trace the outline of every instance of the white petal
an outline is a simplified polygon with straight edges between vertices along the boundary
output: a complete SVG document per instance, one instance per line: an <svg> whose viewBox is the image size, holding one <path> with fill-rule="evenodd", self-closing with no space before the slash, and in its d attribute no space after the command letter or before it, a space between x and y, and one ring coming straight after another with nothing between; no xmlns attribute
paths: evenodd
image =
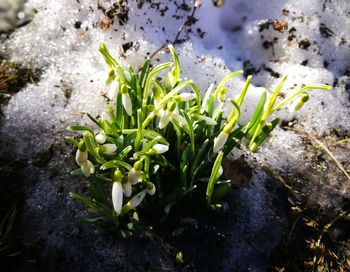
<svg viewBox="0 0 350 272"><path fill-rule="evenodd" d="M140 173L142 172L136 170L133 168L129 171L128 176L128 183L129 181L131 185L134 185L139 182L140 177Z"/></svg>
<svg viewBox="0 0 350 272"><path fill-rule="evenodd" d="M178 95L178 98L182 101L188 101L192 100L196 98L196 94L194 93L182 93Z"/></svg>
<svg viewBox="0 0 350 272"><path fill-rule="evenodd" d="M159 122L159 128L162 129L166 127L170 120L170 114L168 110L165 110L162 115Z"/></svg>
<svg viewBox="0 0 350 272"><path fill-rule="evenodd" d="M126 197L130 197L132 193L132 187L130 182L125 182L127 183L123 183L122 186L124 194Z"/></svg>
<svg viewBox="0 0 350 272"><path fill-rule="evenodd" d="M187 122L185 118L179 114L177 114L173 113L172 116L172 118L176 119L179 123L181 126L182 127L183 127L187 126Z"/></svg>
<svg viewBox="0 0 350 272"><path fill-rule="evenodd" d="M156 191L156 188L154 184L152 184L152 188L150 189L146 189L146 192L150 195L154 195Z"/></svg>
<svg viewBox="0 0 350 272"><path fill-rule="evenodd" d="M76 153L76 158L75 156L76 162L79 166L80 166L87 161L88 157L88 155L87 151L81 151L78 149Z"/></svg>
<svg viewBox="0 0 350 272"><path fill-rule="evenodd" d="M93 164L88 160L86 161L80 165L81 167L82 172L84 176L88 177L92 174L93 174L95 169Z"/></svg>
<svg viewBox="0 0 350 272"><path fill-rule="evenodd" d="M134 209L139 205L140 205L146 194L146 190L144 190L142 191L136 195L128 202L128 207L129 205L130 209Z"/></svg>
<svg viewBox="0 0 350 272"><path fill-rule="evenodd" d="M115 100L117 94L119 90L119 83L115 80L113 80L109 87L109 89L107 93L107 97L112 100Z"/></svg>
<svg viewBox="0 0 350 272"><path fill-rule="evenodd" d="M223 131L217 136L219 137L216 137L214 141L213 152L216 153L217 153L222 149L226 142L228 138L228 134Z"/></svg>
<svg viewBox="0 0 350 272"><path fill-rule="evenodd" d="M207 125L216 125L217 123L214 119L206 116L200 115L199 118L200 121L205 121Z"/></svg>
<svg viewBox="0 0 350 272"><path fill-rule="evenodd" d="M101 145L107 149L104 152L104 154L108 155L112 155L116 152L117 148L115 144L103 144L105 145Z"/></svg>
<svg viewBox="0 0 350 272"><path fill-rule="evenodd" d="M130 117L132 114L132 104L130 96L128 93L123 93L122 96L122 103L124 107L125 110Z"/></svg>
<svg viewBox="0 0 350 272"><path fill-rule="evenodd" d="M112 122L112 119L109 113L105 111L103 112L102 112L101 116L101 120L103 121Z"/></svg>
<svg viewBox="0 0 350 272"><path fill-rule="evenodd" d="M100 133L98 133L95 137L96 141L100 144L104 144L106 140L106 136L104 134Z"/></svg>
<svg viewBox="0 0 350 272"><path fill-rule="evenodd" d="M157 154L162 154L168 151L169 147L167 145L161 144L155 144L151 149L152 151L152 148L156 155Z"/></svg>
<svg viewBox="0 0 350 272"><path fill-rule="evenodd" d="M112 192L112 200L114 209L116 213L120 213L122 206L123 199L123 195L122 184L119 182L115 182L113 183Z"/></svg>
<svg viewBox="0 0 350 272"><path fill-rule="evenodd" d="M128 71L124 71L124 75L125 79L129 82L131 80L131 76L129 72Z"/></svg>

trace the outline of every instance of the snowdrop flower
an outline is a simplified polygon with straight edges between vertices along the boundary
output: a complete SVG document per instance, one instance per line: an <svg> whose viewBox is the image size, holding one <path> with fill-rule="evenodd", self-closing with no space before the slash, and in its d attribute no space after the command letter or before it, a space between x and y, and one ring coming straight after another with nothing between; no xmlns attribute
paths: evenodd
<svg viewBox="0 0 350 272"><path fill-rule="evenodd" d="M119 214L121 210L122 206L123 198L123 193L122 186L121 182L113 182L112 193L112 197L113 207L116 213Z"/></svg>
<svg viewBox="0 0 350 272"><path fill-rule="evenodd" d="M106 142L106 138L105 134L101 133L98 133L95 137L96 141L100 144L104 144Z"/></svg>
<svg viewBox="0 0 350 272"><path fill-rule="evenodd" d="M113 80L110 85L109 88L108 92L107 93L107 97L111 100L115 100L118 92L119 90L119 84L117 80Z"/></svg>
<svg viewBox="0 0 350 272"><path fill-rule="evenodd" d="M121 89L122 95L122 103L125 110L130 117L132 114L132 104L130 96L128 92L128 90L126 86L124 84Z"/></svg>
<svg viewBox="0 0 350 272"><path fill-rule="evenodd" d="M309 95L306 93L302 94L302 95L299 100L295 100L293 104L290 106L289 111L292 113L298 111L309 99Z"/></svg>
<svg viewBox="0 0 350 272"><path fill-rule="evenodd" d="M122 185L123 191L125 196L128 197L130 197L132 194L132 186L130 182L128 181L124 183L122 183Z"/></svg>
<svg viewBox="0 0 350 272"><path fill-rule="evenodd" d="M226 142L228 138L228 133L227 133L223 130L214 140L213 152L216 153L217 153L222 149Z"/></svg>
<svg viewBox="0 0 350 272"><path fill-rule="evenodd" d="M142 191L133 197L132 198L126 205L128 209L129 210L134 209L138 206L140 205L144 198L146 194L146 190L144 190Z"/></svg>
<svg viewBox="0 0 350 272"><path fill-rule="evenodd" d="M199 121L203 121L208 125L216 125L217 123L214 119L207 116L201 115L194 115L193 117Z"/></svg>
<svg viewBox="0 0 350 272"><path fill-rule="evenodd" d="M103 111L101 115L101 119L102 121L106 121L110 123L112 122L112 119L109 113L105 111Z"/></svg>
<svg viewBox="0 0 350 272"><path fill-rule="evenodd" d="M158 125L160 129L161 129L165 128L168 124L170 120L171 115L171 111L170 113L168 109L162 111L162 116L161 114L160 120Z"/></svg>
<svg viewBox="0 0 350 272"><path fill-rule="evenodd" d="M194 93L182 93L175 96L175 98L176 100L184 102L184 101L188 101L192 100L196 98L196 94Z"/></svg>
<svg viewBox="0 0 350 272"><path fill-rule="evenodd" d="M128 182L132 185L134 185L142 180L140 178L142 167L143 167L142 162L143 161L136 161L132 169L129 171L128 176Z"/></svg>
<svg viewBox="0 0 350 272"><path fill-rule="evenodd" d="M102 146L103 150L102 148L104 154L109 155L114 155L117 149L117 146L114 144L110 144L111 143L107 144L103 144Z"/></svg>
<svg viewBox="0 0 350 272"><path fill-rule="evenodd" d="M177 120L179 123L181 127L186 127L188 125L186 119L184 117L177 113L174 112L171 114L171 118Z"/></svg>
<svg viewBox="0 0 350 272"><path fill-rule="evenodd" d="M146 190L147 194L152 195L154 195L156 191L156 188L154 184L150 182L146 184Z"/></svg>
<svg viewBox="0 0 350 272"><path fill-rule="evenodd" d="M124 73L123 73L126 80L129 82L131 81L131 76L129 72L128 71L124 71Z"/></svg>
<svg viewBox="0 0 350 272"><path fill-rule="evenodd" d="M122 174L120 170L118 168L114 173L113 178L112 195L112 199L113 207L115 211L117 214L120 213L122 207L123 197L123 190L121 180L122 182Z"/></svg>
<svg viewBox="0 0 350 272"><path fill-rule="evenodd" d="M81 141L78 146L78 148L75 159L76 159L76 163L81 167L81 170L84 176L88 177L92 174L93 174L95 170L94 166L88 159L88 154L85 143L82 141Z"/></svg>
<svg viewBox="0 0 350 272"><path fill-rule="evenodd" d="M156 144L146 153L150 155L162 154L168 151L169 147L167 145L161 144Z"/></svg>

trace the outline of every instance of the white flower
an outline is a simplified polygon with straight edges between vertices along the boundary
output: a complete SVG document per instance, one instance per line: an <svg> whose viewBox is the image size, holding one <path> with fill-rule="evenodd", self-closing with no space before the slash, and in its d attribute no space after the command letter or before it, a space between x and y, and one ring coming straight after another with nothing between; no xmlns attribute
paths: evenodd
<svg viewBox="0 0 350 272"><path fill-rule="evenodd" d="M154 184L153 183L149 183L147 187L146 185L146 192L150 195L154 195L156 191L156 188Z"/></svg>
<svg viewBox="0 0 350 272"><path fill-rule="evenodd" d="M222 165L220 165L218 173L218 179L223 173L223 169Z"/></svg>
<svg viewBox="0 0 350 272"><path fill-rule="evenodd" d="M104 147L105 150L102 152L107 155L112 155L116 152L117 148L118 147L114 144L105 144L101 146Z"/></svg>
<svg viewBox="0 0 350 272"><path fill-rule="evenodd" d="M122 103L125 110L130 117L132 114L132 104L131 99L129 93L125 92L127 93L122 93Z"/></svg>
<svg viewBox="0 0 350 272"><path fill-rule="evenodd" d="M80 165L81 169L82 172L84 176L88 177L92 174L94 174L95 170L95 168L93 164L88 160L87 160Z"/></svg>
<svg viewBox="0 0 350 272"><path fill-rule="evenodd" d="M167 145L161 144L155 144L147 153L150 155L162 154L168 151L169 147Z"/></svg>
<svg viewBox="0 0 350 272"><path fill-rule="evenodd" d="M106 136L104 134L100 133L98 133L95 137L96 141L100 144L104 144L106 141Z"/></svg>
<svg viewBox="0 0 350 272"><path fill-rule="evenodd" d="M171 118L177 120L179 123L181 127L186 127L188 125L186 119L182 116L181 115L174 112L171 114Z"/></svg>
<svg viewBox="0 0 350 272"><path fill-rule="evenodd" d="M129 72L128 71L124 71L124 76L127 81L130 82L131 78L131 76Z"/></svg>
<svg viewBox="0 0 350 272"><path fill-rule="evenodd" d="M177 94L176 99L177 99L181 101L188 101L192 100L196 98L196 94L194 93L182 93L178 95Z"/></svg>
<svg viewBox="0 0 350 272"><path fill-rule="evenodd" d="M159 125L158 125L160 129L162 129L166 127L170 120L171 114L172 113L168 110L164 110L163 113L160 118Z"/></svg>
<svg viewBox="0 0 350 272"><path fill-rule="evenodd" d="M120 213L122 207L123 197L123 193L122 186L121 182L115 182L113 183L112 192L112 200L114 209L117 214Z"/></svg>
<svg viewBox="0 0 350 272"><path fill-rule="evenodd" d="M144 190L142 191L133 197L127 204L127 205L129 208L130 209L134 209L139 205L140 205L146 194L146 190Z"/></svg>
<svg viewBox="0 0 350 272"><path fill-rule="evenodd" d="M76 158L75 156L76 162L79 166L80 166L87 161L88 157L88 152L86 151L81 151L78 149L76 153Z"/></svg>
<svg viewBox="0 0 350 272"><path fill-rule="evenodd" d="M109 113L105 111L103 111L101 115L101 119L102 121L106 121L111 123L112 121L112 119Z"/></svg>
<svg viewBox="0 0 350 272"><path fill-rule="evenodd" d="M122 186L124 194L126 197L130 197L132 193L132 187L130 182L125 182L127 183L123 183Z"/></svg>
<svg viewBox="0 0 350 272"><path fill-rule="evenodd" d="M199 121L203 121L208 125L216 125L217 123L214 119L207 116L202 115L198 115L198 119Z"/></svg>
<svg viewBox="0 0 350 272"><path fill-rule="evenodd" d="M222 131L214 140L213 152L216 153L217 153L222 149L225 144L227 140L229 135L224 131Z"/></svg>
<svg viewBox="0 0 350 272"><path fill-rule="evenodd" d="M140 178L141 171L139 170L135 170L137 169L133 168L129 171L128 176L128 183L129 181L131 185L135 185L137 183L141 181Z"/></svg>
<svg viewBox="0 0 350 272"><path fill-rule="evenodd" d="M109 89L107 93L107 97L111 100L115 100L117 94L119 90L119 85L118 81L114 80L113 80L109 87Z"/></svg>

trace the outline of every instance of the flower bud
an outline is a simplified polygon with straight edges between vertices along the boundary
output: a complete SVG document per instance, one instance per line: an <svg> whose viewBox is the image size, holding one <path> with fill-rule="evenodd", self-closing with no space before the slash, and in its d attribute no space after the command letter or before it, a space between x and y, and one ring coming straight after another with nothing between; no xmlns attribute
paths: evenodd
<svg viewBox="0 0 350 272"><path fill-rule="evenodd" d="M110 143L108 144L103 144L102 146L102 150L104 154L109 155L114 155L117 149L117 146L114 144L110 144Z"/></svg>
<svg viewBox="0 0 350 272"><path fill-rule="evenodd" d="M175 96L175 98L176 100L184 102L184 101L188 101L192 100L196 98L196 94L194 93L182 93Z"/></svg>
<svg viewBox="0 0 350 272"><path fill-rule="evenodd" d="M112 119L109 113L105 111L103 113L102 111L101 117L101 121L106 121L110 123L112 122Z"/></svg>
<svg viewBox="0 0 350 272"><path fill-rule="evenodd" d="M123 175L121 171L118 169L116 169L113 174L112 180L115 182L122 182Z"/></svg>
<svg viewBox="0 0 350 272"><path fill-rule="evenodd" d="M82 172L85 177L89 177L92 173L93 175L95 171L95 168L93 164L88 160L87 160L80 165L81 169Z"/></svg>
<svg viewBox="0 0 350 272"><path fill-rule="evenodd" d="M132 186L130 182L125 182L127 183L122 183L122 186L124 194L126 197L130 197L132 194Z"/></svg>
<svg viewBox="0 0 350 272"><path fill-rule="evenodd" d="M141 181L140 178L141 171L139 170L135 170L137 169L133 168L129 171L128 176L128 182L132 185L134 185Z"/></svg>
<svg viewBox="0 0 350 272"><path fill-rule="evenodd" d="M214 119L207 116L201 115L194 115L194 118L198 120L199 121L203 121L208 125L216 125L217 123Z"/></svg>
<svg viewBox="0 0 350 272"><path fill-rule="evenodd" d="M133 197L127 204L127 205L129 208L130 209L134 209L138 206L140 205L144 198L146 194L146 190L144 190L142 191Z"/></svg>
<svg viewBox="0 0 350 272"><path fill-rule="evenodd" d="M222 149L226 142L228 138L228 134L227 134L224 129L214 140L213 152L216 153L217 153Z"/></svg>
<svg viewBox="0 0 350 272"><path fill-rule="evenodd" d="M112 192L112 199L113 207L116 213L119 214L121 210L122 206L123 198L123 193L122 186L121 182L115 182L113 183Z"/></svg>
<svg viewBox="0 0 350 272"><path fill-rule="evenodd" d="M160 118L159 124L158 125L160 129L161 129L165 128L168 124L170 120L171 114L169 111L170 110L164 110Z"/></svg>
<svg viewBox="0 0 350 272"><path fill-rule="evenodd" d="M299 100L295 100L293 104L292 104L290 108L290 112L295 112L299 110L309 99L309 95L307 93L303 93Z"/></svg>
<svg viewBox="0 0 350 272"><path fill-rule="evenodd" d="M219 102L224 102L225 100L226 95L227 91L228 90L224 87L222 87L219 91L218 98Z"/></svg>
<svg viewBox="0 0 350 272"><path fill-rule="evenodd" d="M130 117L132 114L132 102L126 86L124 84L122 87L122 103L125 110Z"/></svg>
<svg viewBox="0 0 350 272"><path fill-rule="evenodd" d="M76 153L76 158L75 156L76 162L79 166L80 166L87 161L88 157L88 152L86 151L82 151L78 149Z"/></svg>
<svg viewBox="0 0 350 272"><path fill-rule="evenodd" d="M100 133L98 133L95 137L96 141L100 144L104 144L106 141L106 136L104 134Z"/></svg>
<svg viewBox="0 0 350 272"><path fill-rule="evenodd" d="M162 154L168 151L169 147L167 145L161 144L156 144L146 153L150 155Z"/></svg>
<svg viewBox="0 0 350 272"><path fill-rule="evenodd" d="M129 72L128 71L124 71L124 73L123 73L126 80L129 82L131 81L131 76Z"/></svg>
<svg viewBox="0 0 350 272"><path fill-rule="evenodd" d="M154 184L150 182L149 181L146 185L146 192L150 195L154 195L156 191L156 188Z"/></svg>
<svg viewBox="0 0 350 272"><path fill-rule="evenodd" d="M113 80L110 85L109 88L108 92L107 93L107 97L111 100L115 100L116 98L116 96L119 90L119 84L117 80Z"/></svg>

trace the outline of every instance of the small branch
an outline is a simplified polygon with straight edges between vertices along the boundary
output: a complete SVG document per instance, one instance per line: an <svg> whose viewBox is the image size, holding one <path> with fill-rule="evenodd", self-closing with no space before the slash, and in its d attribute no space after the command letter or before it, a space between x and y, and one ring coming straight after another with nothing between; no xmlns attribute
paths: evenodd
<svg viewBox="0 0 350 272"><path fill-rule="evenodd" d="M191 15L187 17L187 19L183 22L178 30L176 35L174 39L171 43L174 45L178 43L179 43L179 38L182 32L185 28L192 20L193 19L197 9L200 7L201 3L201 1L197 0L194 1L193 9ZM151 59L168 45L165 43L163 44L151 54L149 58Z"/></svg>

